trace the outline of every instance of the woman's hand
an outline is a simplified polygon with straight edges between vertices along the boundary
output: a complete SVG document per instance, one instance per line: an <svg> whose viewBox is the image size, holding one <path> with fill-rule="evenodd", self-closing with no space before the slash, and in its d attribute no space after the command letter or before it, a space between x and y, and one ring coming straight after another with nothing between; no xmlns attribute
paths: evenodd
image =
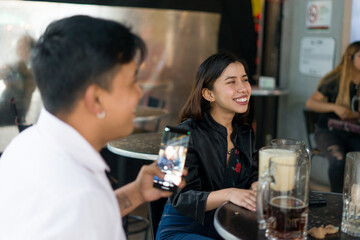
<svg viewBox="0 0 360 240"><path fill-rule="evenodd" d="M306 104L306 108L320 113L334 112L339 118L343 120L346 119L356 118L356 115L349 108L339 105L332 103L327 102L327 97L325 96L320 92L316 90L311 97L307 100Z"/></svg>
<svg viewBox="0 0 360 240"><path fill-rule="evenodd" d="M335 114L339 116L339 118L343 120L346 119L353 118L353 112L349 109L345 107L338 105L333 105L335 106L334 109Z"/></svg>
<svg viewBox="0 0 360 240"><path fill-rule="evenodd" d="M228 192L228 197L229 201L239 206L243 207L252 211L256 211L256 191L252 190L242 189L233 188L229 188L227 192Z"/></svg>
<svg viewBox="0 0 360 240"><path fill-rule="evenodd" d="M250 190L252 190L256 192L257 192L258 181L254 182L251 184Z"/></svg>

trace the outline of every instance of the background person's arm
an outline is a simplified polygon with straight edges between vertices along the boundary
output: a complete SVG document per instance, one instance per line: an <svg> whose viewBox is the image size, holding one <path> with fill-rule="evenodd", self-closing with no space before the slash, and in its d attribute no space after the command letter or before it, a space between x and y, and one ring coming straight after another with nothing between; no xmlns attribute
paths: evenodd
<svg viewBox="0 0 360 240"><path fill-rule="evenodd" d="M326 102L326 98L321 92L317 91L315 91L311 97L306 101L306 108L314 111L317 112L323 113L328 112L333 112L337 115L342 119L350 118L355 117L351 110L345 107L332 103Z"/></svg>

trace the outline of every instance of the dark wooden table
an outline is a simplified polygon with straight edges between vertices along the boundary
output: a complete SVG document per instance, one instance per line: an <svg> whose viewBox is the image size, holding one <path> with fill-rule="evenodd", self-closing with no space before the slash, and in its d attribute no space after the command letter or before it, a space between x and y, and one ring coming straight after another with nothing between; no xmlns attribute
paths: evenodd
<svg viewBox="0 0 360 240"><path fill-rule="evenodd" d="M222 237L227 240L235 239L252 240L259 240L266 239L265 234L265 230L259 230L258 227L256 213L228 202L219 207L216 211L214 221L215 228ZM339 232L335 234L331 234L326 235L326 239L341 240L347 240L360 239L358 238L352 237L342 232L341 231L342 205L342 194L319 192L311 192L310 194L314 197L319 197L326 200L326 205L317 206L315 205L309 207L308 229L314 227L318 227L322 225L326 226L326 225L331 224L339 228ZM316 239L309 235L307 239Z"/></svg>

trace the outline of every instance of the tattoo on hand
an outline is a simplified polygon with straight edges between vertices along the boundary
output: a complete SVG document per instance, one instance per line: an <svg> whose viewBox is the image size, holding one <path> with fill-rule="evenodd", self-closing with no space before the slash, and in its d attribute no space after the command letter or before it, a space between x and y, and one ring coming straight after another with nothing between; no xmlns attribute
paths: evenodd
<svg viewBox="0 0 360 240"><path fill-rule="evenodd" d="M121 194L117 196L118 204L119 202L120 209L124 209L123 210L128 208L132 206L132 204L130 200L126 194Z"/></svg>

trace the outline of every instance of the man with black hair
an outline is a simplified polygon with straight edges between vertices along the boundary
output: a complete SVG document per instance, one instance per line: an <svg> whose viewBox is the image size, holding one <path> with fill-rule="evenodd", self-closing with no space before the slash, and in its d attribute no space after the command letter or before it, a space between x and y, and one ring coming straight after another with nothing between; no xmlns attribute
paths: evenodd
<svg viewBox="0 0 360 240"><path fill-rule="evenodd" d="M44 106L37 123L17 136L9 145L0 159L0 239L124 239L125 235L122 228L121 217L127 214L145 201L152 201L162 197L168 197L170 193L153 188L153 179L155 175L163 179L163 174L155 164L142 167L135 181L113 192L105 173L109 168L98 152L109 141L129 135L133 130L133 121L137 104L143 94L136 77L139 66L144 59L146 50L144 42L126 27L116 22L84 16L74 16L56 21L50 24L35 46L32 58L32 65L35 81L40 91Z"/></svg>

